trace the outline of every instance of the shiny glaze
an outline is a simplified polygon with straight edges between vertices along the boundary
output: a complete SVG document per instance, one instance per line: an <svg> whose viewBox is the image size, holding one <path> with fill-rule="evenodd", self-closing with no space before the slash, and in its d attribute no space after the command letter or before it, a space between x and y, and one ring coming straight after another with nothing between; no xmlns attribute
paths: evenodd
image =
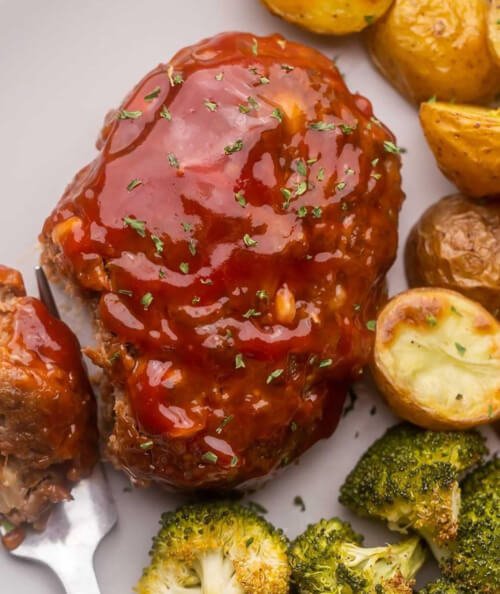
<svg viewBox="0 0 500 594"><path fill-rule="evenodd" d="M369 355L374 335L365 324L374 317L384 294L383 276L394 259L397 242L397 216L402 199L399 156L384 149L384 141L394 142L392 134L373 117L370 102L358 95L351 95L333 63L318 52L275 36L261 39L247 34L225 34L180 51L169 65L159 65L136 86L119 110L109 113L98 144L100 155L77 175L43 229L42 240L59 250L63 269L83 288L99 296L98 316L112 339L101 365L109 368L114 382L124 388L138 427L118 423L114 432L127 442L126 452L119 455L121 464L137 479L153 478L176 486L232 485L277 467L333 431L342 408L347 383L359 374Z"/></svg>

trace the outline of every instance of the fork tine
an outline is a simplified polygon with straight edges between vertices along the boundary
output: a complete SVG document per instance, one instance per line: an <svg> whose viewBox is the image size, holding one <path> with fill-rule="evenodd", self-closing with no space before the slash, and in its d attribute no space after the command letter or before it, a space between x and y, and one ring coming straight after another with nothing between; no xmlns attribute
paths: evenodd
<svg viewBox="0 0 500 594"><path fill-rule="evenodd" d="M45 273L42 267L38 265L35 268L35 274L39 293L40 299L45 305L51 314L58 319L60 319L60 315L56 304L54 298L50 285L48 281Z"/></svg>

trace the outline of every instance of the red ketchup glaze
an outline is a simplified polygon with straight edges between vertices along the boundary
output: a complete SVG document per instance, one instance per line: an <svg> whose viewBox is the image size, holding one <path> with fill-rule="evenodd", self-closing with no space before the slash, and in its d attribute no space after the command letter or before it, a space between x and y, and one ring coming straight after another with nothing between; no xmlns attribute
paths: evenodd
<svg viewBox="0 0 500 594"><path fill-rule="evenodd" d="M398 213L403 197L400 185L400 159L391 133L373 116L370 101L349 92L334 64L320 53L277 36L258 38L248 34L224 34L180 51L168 65L160 65L139 83L118 110L109 114L99 140L99 156L78 174L45 224L42 240L59 250L63 268L85 289L99 296L98 315L123 355L112 359L112 382L124 388L137 426L115 430L128 444L117 456L135 479L152 479L178 486L228 486L267 473L333 432L341 411L348 382L358 376L369 357L374 335L365 325L374 318L385 293L384 275L396 255Z"/></svg>

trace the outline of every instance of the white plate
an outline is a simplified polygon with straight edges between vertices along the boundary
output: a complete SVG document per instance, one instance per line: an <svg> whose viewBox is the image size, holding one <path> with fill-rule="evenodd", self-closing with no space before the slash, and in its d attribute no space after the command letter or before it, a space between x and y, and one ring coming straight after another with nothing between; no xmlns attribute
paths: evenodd
<svg viewBox="0 0 500 594"><path fill-rule="evenodd" d="M44 221L75 172L95 155L94 142L107 109L116 106L142 75L158 63L167 61L179 48L225 30L243 30L265 35L277 31L288 37L311 45L331 56L338 56L338 63L352 91L359 91L373 101L376 115L393 129L400 145L409 149L404 156L404 187L407 197L400 219L401 247L412 224L427 206L454 189L439 172L422 135L415 108L399 96L374 69L357 38L343 40L311 36L272 16L255 0L59 0L0 0L0 262L22 269L29 289L34 292L32 269L38 258L37 236ZM338 487L366 447L394 421L372 387L359 386L355 410L346 417L330 440L319 443L293 467L252 497L269 509L268 517L293 537L312 521L338 514L352 521L355 527L365 533L368 545L395 538L378 525L352 517L337 503ZM147 561L151 537L156 531L161 512L175 506L180 499L153 489L126 493L127 478L110 470L109 474L119 510L119 526L104 540L95 557L96 570L103 594L129 593ZM47 569L12 559L0 549L0 591L6 594L62 594L58 580ZM401 256L389 274L391 293L405 288ZM292 504L295 495L301 495L307 508L304 513ZM431 566L421 574L424 579L434 574ZM374 404L378 412L369 414Z"/></svg>

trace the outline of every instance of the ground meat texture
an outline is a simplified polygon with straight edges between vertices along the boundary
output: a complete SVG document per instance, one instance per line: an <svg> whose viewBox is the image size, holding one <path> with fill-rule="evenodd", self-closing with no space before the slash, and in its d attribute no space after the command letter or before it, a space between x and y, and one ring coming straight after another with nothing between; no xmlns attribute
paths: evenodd
<svg viewBox="0 0 500 594"><path fill-rule="evenodd" d="M400 184L400 159L393 135L374 117L368 100L349 91L333 62L318 52L276 36L260 38L247 34L224 34L180 51L169 64L156 67L134 89L119 108L108 114L98 144L99 156L76 175L45 225L41 236L47 258L81 290L93 305L101 331L102 347L93 357L105 369L114 409L107 438L109 457L138 483L156 482L186 488L227 488L264 475L289 462L319 439L330 435L337 424L349 381L359 376L373 344L373 320L385 295L384 276L396 255L398 214L403 197Z"/></svg>
<svg viewBox="0 0 500 594"><path fill-rule="evenodd" d="M26 297L22 278L17 271L0 266L0 516L16 527L28 523L39 529L43 528L54 502L69 499L72 484L90 472L97 457L97 433L95 423L95 405L82 366L78 342L66 325L50 316L44 305L37 299ZM5 542L18 544L19 538L7 538Z"/></svg>

